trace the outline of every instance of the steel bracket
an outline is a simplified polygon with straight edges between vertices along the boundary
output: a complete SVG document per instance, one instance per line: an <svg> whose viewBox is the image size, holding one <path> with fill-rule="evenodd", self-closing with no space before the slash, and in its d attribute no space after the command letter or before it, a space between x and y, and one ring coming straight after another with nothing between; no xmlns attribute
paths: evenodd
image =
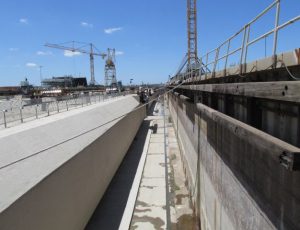
<svg viewBox="0 0 300 230"><path fill-rule="evenodd" d="M284 151L279 157L280 164L288 170L293 171L299 171L300 169L300 152L288 152Z"/></svg>

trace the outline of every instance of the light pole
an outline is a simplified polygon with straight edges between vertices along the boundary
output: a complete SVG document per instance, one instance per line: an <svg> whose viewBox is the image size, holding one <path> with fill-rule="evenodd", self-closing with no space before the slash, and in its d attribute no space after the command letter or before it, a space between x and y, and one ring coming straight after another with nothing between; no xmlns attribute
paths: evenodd
<svg viewBox="0 0 300 230"><path fill-rule="evenodd" d="M42 84L42 79L43 81L42 74L42 70L43 66L40 65L39 68L40 72L40 76L41 86Z"/></svg>

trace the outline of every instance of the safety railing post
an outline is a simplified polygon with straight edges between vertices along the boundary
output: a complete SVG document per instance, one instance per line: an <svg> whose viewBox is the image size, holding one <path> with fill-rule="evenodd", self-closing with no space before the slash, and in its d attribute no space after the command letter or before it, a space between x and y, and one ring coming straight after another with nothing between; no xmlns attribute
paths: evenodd
<svg viewBox="0 0 300 230"><path fill-rule="evenodd" d="M218 47L216 51L215 59L212 73L212 78L216 77L215 76L215 74L217 66L219 56L219 52L221 47Z"/></svg>
<svg viewBox="0 0 300 230"><path fill-rule="evenodd" d="M23 122L23 116L22 109L23 111L23 106L21 106L20 109L20 120L22 124Z"/></svg>
<svg viewBox="0 0 300 230"><path fill-rule="evenodd" d="M199 80L201 80L202 72L203 65L202 56L199 61L200 61L199 70Z"/></svg>
<svg viewBox="0 0 300 230"><path fill-rule="evenodd" d="M50 116L50 106L51 102L49 102L47 108L47 115Z"/></svg>
<svg viewBox="0 0 300 230"><path fill-rule="evenodd" d="M57 111L59 114L59 103L60 102L56 101Z"/></svg>
<svg viewBox="0 0 300 230"><path fill-rule="evenodd" d="M275 20L274 33L273 50L273 64L274 68L276 68L277 60L277 51L278 35L279 18L280 16L280 0L278 0L276 6L276 15Z"/></svg>
<svg viewBox="0 0 300 230"><path fill-rule="evenodd" d="M249 25L247 24L244 28L242 44L241 48L240 63L239 62L240 66L240 74L244 73L243 72L243 62L245 47L246 39L246 35L248 28Z"/></svg>
<svg viewBox="0 0 300 230"><path fill-rule="evenodd" d="M35 105L35 111L36 119L38 119L38 105Z"/></svg>
<svg viewBox="0 0 300 230"><path fill-rule="evenodd" d="M7 127L6 114L7 110L3 110L3 114L4 124L4 128L8 128Z"/></svg>
<svg viewBox="0 0 300 230"><path fill-rule="evenodd" d="M205 68L207 69L208 68L207 63L208 65L208 61L209 53L206 54L206 59ZM207 71L205 71L205 81L207 78Z"/></svg>
<svg viewBox="0 0 300 230"><path fill-rule="evenodd" d="M224 76L228 75L227 74L226 69L227 69L228 57L230 49L231 41L230 39L228 42L227 49L227 51L225 59L224 68Z"/></svg>

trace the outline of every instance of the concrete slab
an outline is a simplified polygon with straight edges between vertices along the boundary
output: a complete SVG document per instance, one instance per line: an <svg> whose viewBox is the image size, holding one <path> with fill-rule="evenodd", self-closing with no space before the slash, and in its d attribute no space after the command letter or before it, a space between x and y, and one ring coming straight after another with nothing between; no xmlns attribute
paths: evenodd
<svg viewBox="0 0 300 230"><path fill-rule="evenodd" d="M159 139L164 140L164 134L163 133L157 134L159 133L153 133L152 135L151 133L151 138L161 138Z"/></svg>
<svg viewBox="0 0 300 230"><path fill-rule="evenodd" d="M151 137L150 142L153 143L164 143L164 139L160 137Z"/></svg>
<svg viewBox="0 0 300 230"><path fill-rule="evenodd" d="M164 177L158 178L160 177L150 177L148 178L143 178L143 180L141 182L140 187L148 187L150 188L159 186L160 187L166 186L165 185L165 179Z"/></svg>
<svg viewBox="0 0 300 230"><path fill-rule="evenodd" d="M164 154L164 144L163 142L159 143L151 143L151 138L150 140L150 146L149 144L148 154Z"/></svg>
<svg viewBox="0 0 300 230"><path fill-rule="evenodd" d="M162 154L158 155L148 155L144 169L143 176L143 178L165 178L165 168L164 155Z"/></svg>
<svg viewBox="0 0 300 230"><path fill-rule="evenodd" d="M166 204L166 198L165 193L166 195L165 185L161 186L155 186L155 180L152 180L153 183L151 187L150 185L147 187L140 187L138 199L136 203L136 208L143 207L159 206L163 208Z"/></svg>

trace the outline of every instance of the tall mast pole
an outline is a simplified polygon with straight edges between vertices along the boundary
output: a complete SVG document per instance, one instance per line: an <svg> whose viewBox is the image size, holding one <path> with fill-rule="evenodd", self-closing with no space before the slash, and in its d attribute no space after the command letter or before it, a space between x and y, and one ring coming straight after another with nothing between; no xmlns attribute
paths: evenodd
<svg viewBox="0 0 300 230"><path fill-rule="evenodd" d="M198 61L197 48L197 5L196 0L187 0L187 18L188 38L188 70L195 69Z"/></svg>
<svg viewBox="0 0 300 230"><path fill-rule="evenodd" d="M91 78L90 83L91 85L95 85L95 81L94 68L94 62L93 49L93 45L91 42L90 47L90 68Z"/></svg>

